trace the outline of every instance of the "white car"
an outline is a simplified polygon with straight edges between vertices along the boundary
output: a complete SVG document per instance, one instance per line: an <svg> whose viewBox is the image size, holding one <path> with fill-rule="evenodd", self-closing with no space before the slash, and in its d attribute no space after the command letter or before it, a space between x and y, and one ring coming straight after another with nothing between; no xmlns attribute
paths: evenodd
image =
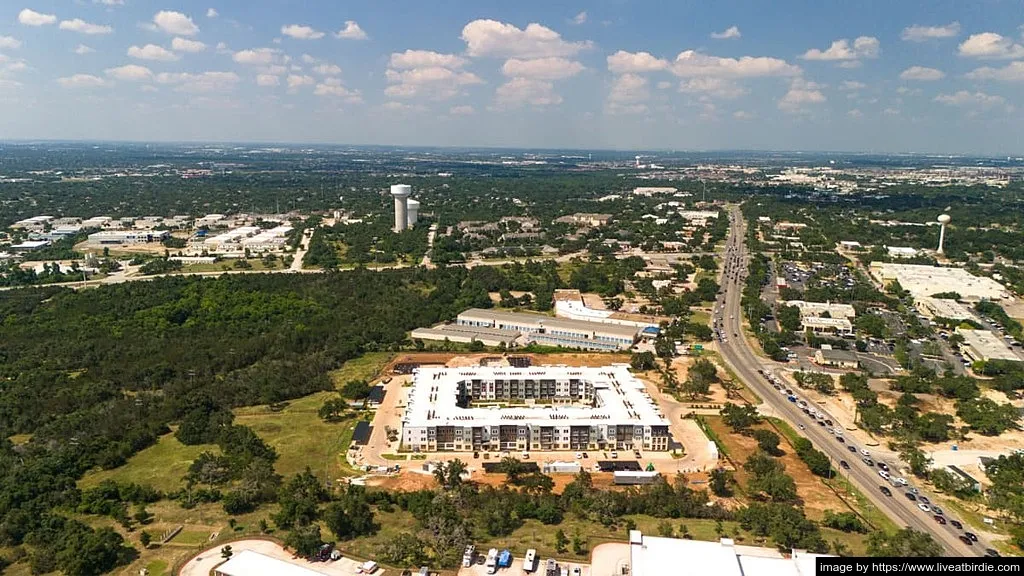
<svg viewBox="0 0 1024 576"><path fill-rule="evenodd" d="M861 448L860 453L864 456L870 456L870 452L865 449Z"/></svg>
<svg viewBox="0 0 1024 576"><path fill-rule="evenodd" d="M889 473L883 470L878 470L878 475L884 479L888 480L890 476Z"/></svg>
<svg viewBox="0 0 1024 576"><path fill-rule="evenodd" d="M918 503L918 508L927 513L931 511L931 509L929 505L922 503Z"/></svg>
<svg viewBox="0 0 1024 576"><path fill-rule="evenodd" d="M609 454L612 459L616 459L618 458L618 454L617 451L613 451Z"/></svg>
<svg viewBox="0 0 1024 576"><path fill-rule="evenodd" d="M893 481L900 485L904 487L908 485L908 481L905 478L901 477L897 477L893 479Z"/></svg>
<svg viewBox="0 0 1024 576"><path fill-rule="evenodd" d="M583 453L581 452L576 452L575 455L576 460L584 458L583 457Z"/></svg>

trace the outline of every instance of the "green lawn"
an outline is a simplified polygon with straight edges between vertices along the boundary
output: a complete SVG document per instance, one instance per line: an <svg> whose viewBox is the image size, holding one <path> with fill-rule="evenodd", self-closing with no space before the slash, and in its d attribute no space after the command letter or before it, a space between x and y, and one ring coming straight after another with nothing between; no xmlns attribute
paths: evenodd
<svg viewBox="0 0 1024 576"><path fill-rule="evenodd" d="M705 311L701 310L693 310L690 315L690 322L692 322L703 325L708 326L710 325L711 317L709 313Z"/></svg>
<svg viewBox="0 0 1024 576"><path fill-rule="evenodd" d="M169 573L167 571L168 566L166 561L158 559L150 562L145 566L149 576L164 576Z"/></svg>
<svg viewBox="0 0 1024 576"><path fill-rule="evenodd" d="M87 488L109 479L122 483L131 483L146 484L163 491L174 491L182 486L181 480L193 460L203 451L221 452L216 445L205 445L187 446L180 443L172 433L161 437L156 444L137 453L124 465L112 470L97 470L89 472L79 482L80 487Z"/></svg>

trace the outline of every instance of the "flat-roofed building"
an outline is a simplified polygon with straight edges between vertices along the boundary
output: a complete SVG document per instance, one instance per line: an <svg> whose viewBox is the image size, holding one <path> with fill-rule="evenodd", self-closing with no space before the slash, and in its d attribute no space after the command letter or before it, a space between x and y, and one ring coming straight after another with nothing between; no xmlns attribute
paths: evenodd
<svg viewBox="0 0 1024 576"><path fill-rule="evenodd" d="M977 321L977 316L966 306L952 299L948 299L925 297L915 298L915 303L920 313L931 318L942 318L961 321L966 320Z"/></svg>
<svg viewBox="0 0 1024 576"><path fill-rule="evenodd" d="M243 241L260 233L261 229L256 226L243 226L226 231L210 238L206 238L203 242L203 248L210 252L243 252L244 248Z"/></svg>
<svg viewBox="0 0 1024 576"><path fill-rule="evenodd" d="M46 225L50 224L54 219L54 217L45 215L41 215L20 220L10 225L10 229L17 229L31 231L40 231L44 229Z"/></svg>
<svg viewBox="0 0 1024 576"><path fill-rule="evenodd" d="M324 573L250 550L244 550L234 554L225 562L216 567L213 572L215 576L324 576Z"/></svg>
<svg viewBox="0 0 1024 576"><path fill-rule="evenodd" d="M890 258L903 259L908 259L917 257L920 252L919 250L911 247L904 247L886 246L887 252Z"/></svg>
<svg viewBox="0 0 1024 576"><path fill-rule="evenodd" d="M1021 361L1021 359L1006 342L993 332L986 330L977 330L958 328L954 331L963 337L964 341L960 346L961 353L972 361L1006 360L1015 361Z"/></svg>
<svg viewBox="0 0 1024 576"><path fill-rule="evenodd" d="M465 326L492 328L522 333L527 341L544 345L604 351L627 350L636 341L640 328L635 326L557 318L548 316L477 309L469 309L458 315L456 323Z"/></svg>
<svg viewBox="0 0 1024 576"><path fill-rule="evenodd" d="M732 539L724 538L716 542L648 536L637 530L631 530L629 537L629 563L632 576L659 576L678 573L723 576L813 576L817 575L816 558L826 556L793 549L787 557L776 549L737 545ZM685 572L665 568L686 563Z"/></svg>
<svg viewBox="0 0 1024 576"><path fill-rule="evenodd" d="M975 276L961 268L875 262L870 263L870 273L885 286L895 281L915 298L932 296L941 292L957 292L964 301L978 301L983 299L996 300L1008 299L1010 295L1006 288L992 278Z"/></svg>
<svg viewBox="0 0 1024 576"><path fill-rule="evenodd" d="M402 422L402 443L404 449L419 451L530 450L552 451L565 450L635 449L668 451L670 442L669 423L648 393L644 384L633 376L625 363L597 367L534 366L526 368L487 367L454 368L442 367L420 367L415 370L407 407ZM499 403L511 406L473 406L474 402Z"/></svg>
<svg viewBox="0 0 1024 576"><path fill-rule="evenodd" d="M813 317L809 316L801 318L801 325L804 330L809 329L814 333L820 335L825 335L829 334L841 336L846 336L854 334L852 323L847 318L831 318Z"/></svg>
<svg viewBox="0 0 1024 576"><path fill-rule="evenodd" d="M88 236L88 242L92 244L101 245L127 245L144 243L159 242L170 237L170 233L165 230L160 231L154 230L108 230L93 233Z"/></svg>
<svg viewBox="0 0 1024 576"><path fill-rule="evenodd" d="M447 341L459 343L470 343L477 341L486 346L498 347L503 345L507 347L514 347L520 336L520 332L492 328L454 324L440 324L429 328L420 328L412 331L410 337L414 339L437 341Z"/></svg>
<svg viewBox="0 0 1024 576"><path fill-rule="evenodd" d="M554 220L559 223L566 223L592 227L598 227L606 225L612 220L613 216L609 214L581 213L577 213L560 217Z"/></svg>
<svg viewBox="0 0 1024 576"><path fill-rule="evenodd" d="M794 306L800 309L801 317L822 317L826 315L833 318L853 318L857 315L853 306L848 304L825 302L812 302L797 300L785 301L786 306Z"/></svg>
<svg viewBox="0 0 1024 576"><path fill-rule="evenodd" d="M833 349L824 344L821 349L817 350L814 357L816 363L820 365L841 368L855 369L859 367L859 361L856 354L849 351Z"/></svg>

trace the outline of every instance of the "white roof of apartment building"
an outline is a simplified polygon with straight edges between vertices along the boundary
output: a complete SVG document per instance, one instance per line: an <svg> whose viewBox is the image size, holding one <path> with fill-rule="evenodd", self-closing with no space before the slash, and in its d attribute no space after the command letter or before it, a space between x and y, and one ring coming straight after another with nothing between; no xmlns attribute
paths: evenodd
<svg viewBox="0 0 1024 576"><path fill-rule="evenodd" d="M483 367L452 368L442 367L419 367L415 373L403 425L411 427L443 426L558 425L603 425L633 423L640 425L668 425L657 404L647 392L645 385L632 374L625 363L598 367L537 366L526 368ZM552 406L498 408L494 407L459 408L456 403L459 382L472 379L491 380L542 379L561 380L578 379L590 382L595 388L596 406Z"/></svg>
<svg viewBox="0 0 1024 576"><path fill-rule="evenodd" d="M785 303L788 306L795 306L799 308L801 317L819 317L826 312L833 318L852 318L856 316L856 312L853 306L848 304L825 302L812 302L797 300L792 300Z"/></svg>
<svg viewBox="0 0 1024 576"><path fill-rule="evenodd" d="M916 257L919 253L918 249L910 247L903 247L887 246L887 251L890 257L907 258L911 258Z"/></svg>
<svg viewBox="0 0 1024 576"><path fill-rule="evenodd" d="M962 335L964 339L964 345L974 350L981 359L986 360L1003 360L1020 361L1021 359L1006 343L1006 342L993 332L986 330L977 330L957 328L955 332Z"/></svg>
<svg viewBox="0 0 1024 576"><path fill-rule="evenodd" d="M323 576L324 573L253 551L249 550L244 550L235 554L226 562L215 568L215 572L228 576Z"/></svg>
<svg viewBox="0 0 1024 576"><path fill-rule="evenodd" d="M732 539L725 538L717 542L647 536L636 530L630 532L630 562L633 576L659 576L666 573L666 567L679 566L681 562L686 564L686 573L721 576L814 576L816 572L816 557L823 556L793 549L790 559L773 549L735 545Z"/></svg>
<svg viewBox="0 0 1024 576"><path fill-rule="evenodd" d="M1010 294L1000 283L990 278L975 276L961 268L920 265L873 262L869 265L871 273L882 282L896 281L915 298L928 297L941 292L956 292L969 301L982 299L999 300L1009 298Z"/></svg>

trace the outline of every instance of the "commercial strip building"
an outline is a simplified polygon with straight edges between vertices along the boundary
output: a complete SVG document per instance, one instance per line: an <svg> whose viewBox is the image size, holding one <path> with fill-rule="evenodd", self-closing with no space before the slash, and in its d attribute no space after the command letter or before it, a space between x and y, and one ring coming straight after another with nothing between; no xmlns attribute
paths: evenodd
<svg viewBox="0 0 1024 576"><path fill-rule="evenodd" d="M828 555L814 554L799 550L793 550L788 558L775 549L738 545L731 539L723 538L716 542L648 536L644 535L638 530L631 530L629 535L631 576L661 576L666 574L684 572L667 568L685 563L685 573L690 574L725 576L816 576L816 558Z"/></svg>
<svg viewBox="0 0 1024 576"><path fill-rule="evenodd" d="M855 369L859 367L859 360L855 353L849 351L834 349L827 345L823 345L822 348L816 351L814 357L816 363L820 365L841 368Z"/></svg>
<svg viewBox="0 0 1024 576"><path fill-rule="evenodd" d="M247 249L253 252L265 252L282 250L287 243L287 235L293 228L288 225L282 225L265 230L257 226L244 226L232 229L212 237L203 240L203 249L211 253L241 253Z"/></svg>
<svg viewBox="0 0 1024 576"><path fill-rule="evenodd" d="M999 336L988 330L977 330L958 328L954 331L963 337L964 341L959 347L964 356L973 361L1005 360L1016 361L1022 360Z"/></svg>
<svg viewBox="0 0 1024 576"><path fill-rule="evenodd" d="M434 452L439 451L511 450L530 451L633 449L668 451L670 442L669 423L642 383L631 374L626 364L598 367L537 366L526 368L484 367L461 368L421 367L415 371L407 408L402 421L402 445L405 450ZM475 402L490 405L474 407Z"/></svg>
<svg viewBox="0 0 1024 576"><path fill-rule="evenodd" d="M930 297L937 293L946 292L957 292L963 300L978 301L983 299L996 300L1008 299L1011 295L1004 286L991 278L974 276L962 268L871 262L870 271L874 278L884 285L896 281L915 298Z"/></svg>
<svg viewBox="0 0 1024 576"><path fill-rule="evenodd" d="M854 334L852 323L847 318L836 318L807 316L801 318L801 327L805 330L810 329L815 335L828 335L849 336Z"/></svg>
<svg viewBox="0 0 1024 576"><path fill-rule="evenodd" d="M977 321L977 316L966 306L952 299L944 299L927 297L915 298L915 304L919 312L923 315L930 318L943 318L953 320L968 320Z"/></svg>
<svg viewBox="0 0 1024 576"><path fill-rule="evenodd" d="M437 341L448 341L458 343L470 343L477 341L486 346L497 347L504 346L510 348L515 346L521 335L519 332L500 329L452 324L439 324L429 328L420 328L412 331L410 337L414 339Z"/></svg>
<svg viewBox="0 0 1024 576"><path fill-rule="evenodd" d="M456 323L461 326L491 328L519 333L524 336L523 341L527 343L602 351L628 350L635 342L640 331L639 327L588 321L565 319L533 314L505 312L482 309L469 309L458 315Z"/></svg>
<svg viewBox="0 0 1024 576"><path fill-rule="evenodd" d="M826 315L832 318L846 318L848 319L856 317L856 312L853 306L848 304L825 302L811 302L799 300L791 300L785 302L785 306L794 306L799 308L801 317L821 317Z"/></svg>
<svg viewBox="0 0 1024 576"><path fill-rule="evenodd" d="M660 317L649 315L631 314L619 311L595 309L587 307L579 290L559 289L554 292L554 310L557 317L581 321L624 326L640 329L644 333L657 335L662 321L669 322L669 318Z"/></svg>
<svg viewBox="0 0 1024 576"><path fill-rule="evenodd" d="M145 243L159 242L167 239L170 235L169 231L147 230L127 230L123 231L115 230L106 230L93 233L88 236L88 242L92 244L101 245L127 245Z"/></svg>

